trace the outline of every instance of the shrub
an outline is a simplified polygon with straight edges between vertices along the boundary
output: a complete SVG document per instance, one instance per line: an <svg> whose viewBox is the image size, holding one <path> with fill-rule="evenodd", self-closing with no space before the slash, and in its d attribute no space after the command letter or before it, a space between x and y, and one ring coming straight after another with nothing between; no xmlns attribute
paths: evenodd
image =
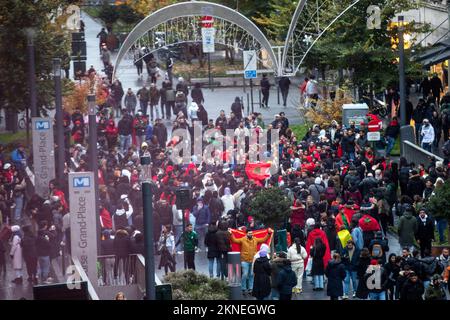
<svg viewBox="0 0 450 320"><path fill-rule="evenodd" d="M253 216L257 220L261 221L267 226L277 228L284 224L290 212L290 202L281 189L275 188L270 188L268 189L262 189L251 199L248 214Z"/></svg>
<svg viewBox="0 0 450 320"><path fill-rule="evenodd" d="M174 273L170 273L164 278L164 282L172 284L173 296L174 300L228 300L228 287L225 281L217 279L209 279L206 275L200 274L192 270L187 270L185 271L179 271Z"/></svg>

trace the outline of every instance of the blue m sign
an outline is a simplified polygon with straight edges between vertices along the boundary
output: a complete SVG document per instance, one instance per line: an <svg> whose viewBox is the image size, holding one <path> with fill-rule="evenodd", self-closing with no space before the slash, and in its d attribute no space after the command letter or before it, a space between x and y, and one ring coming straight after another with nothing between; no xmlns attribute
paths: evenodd
<svg viewBox="0 0 450 320"><path fill-rule="evenodd" d="M90 177L77 177L73 179L73 187L90 187Z"/></svg>
<svg viewBox="0 0 450 320"><path fill-rule="evenodd" d="M36 121L35 124L35 129L38 130L49 130L50 128L50 122L48 121Z"/></svg>

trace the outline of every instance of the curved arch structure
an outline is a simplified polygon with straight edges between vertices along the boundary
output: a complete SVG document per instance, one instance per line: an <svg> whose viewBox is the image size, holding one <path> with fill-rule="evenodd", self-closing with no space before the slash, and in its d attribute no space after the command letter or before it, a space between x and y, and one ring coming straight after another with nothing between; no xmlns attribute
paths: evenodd
<svg viewBox="0 0 450 320"><path fill-rule="evenodd" d="M357 4L361 0L351 0L351 3L335 17L329 20L320 20L321 11L326 9L326 5L334 5L334 0L321 0L320 2L315 0L300 0L295 11L289 27L288 33L285 42L281 64L283 68L283 73L290 67L292 70L292 75L295 75L298 71L306 56L315 44L322 36L340 17ZM296 31L300 17L304 18L306 22L302 25L300 31ZM289 51L291 51L292 60L290 64L288 60Z"/></svg>
<svg viewBox="0 0 450 320"><path fill-rule="evenodd" d="M115 63L113 78L115 78L116 70L127 53L138 40L142 37L150 30L167 21L181 17L200 16L212 16L227 21L236 25L247 32L260 44L261 48L267 52L268 56L272 62L272 67L275 71L278 70L278 61L270 43L266 37L254 23L238 12L225 6L219 4L202 1L193 1L180 3L168 6L156 11L145 18L130 32L119 50Z"/></svg>

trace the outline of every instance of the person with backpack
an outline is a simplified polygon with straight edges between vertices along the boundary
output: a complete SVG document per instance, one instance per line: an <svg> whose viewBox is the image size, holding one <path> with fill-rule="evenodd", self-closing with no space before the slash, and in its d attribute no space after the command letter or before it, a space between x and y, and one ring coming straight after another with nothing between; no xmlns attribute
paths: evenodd
<svg viewBox="0 0 450 320"><path fill-rule="evenodd" d="M369 291L369 300L386 300L387 273L382 265L381 259L372 259L370 265L367 270L364 279L368 287ZM373 285L369 286L369 283Z"/></svg>
<svg viewBox="0 0 450 320"><path fill-rule="evenodd" d="M387 238L383 239L383 235L381 231L377 231L375 234L375 238L370 242L369 247L369 251L370 249L372 259L380 259L382 264L386 264L386 253L389 251L388 240Z"/></svg>
<svg viewBox="0 0 450 320"><path fill-rule="evenodd" d="M277 286L280 297L280 301L292 300L292 296L293 288L298 285L298 280L296 273L292 269L290 260L286 258L279 268L279 272L277 276Z"/></svg>
<svg viewBox="0 0 450 320"><path fill-rule="evenodd" d="M170 120L172 112L172 110L175 114L175 108L176 92L173 88L171 82L168 82L165 89L165 97L164 102L165 100L165 115L167 120Z"/></svg>
<svg viewBox="0 0 450 320"><path fill-rule="evenodd" d="M159 239L159 250L161 257L160 261L159 268L164 267L165 274L167 275L169 268L171 272L175 272L176 267L175 254L175 248L176 250L174 234L171 230L171 225L164 225Z"/></svg>
<svg viewBox="0 0 450 320"><path fill-rule="evenodd" d="M436 274L441 274L443 270L440 265L438 260L435 257L431 256L431 252L427 249L426 248L420 260L419 258L420 267L420 271L418 274L419 277L422 281L426 290L427 286L428 287L431 281L432 277Z"/></svg>
<svg viewBox="0 0 450 320"><path fill-rule="evenodd" d="M400 295L400 300L407 301L422 301L423 299L422 297L424 293L424 286L421 280L419 279L417 274L413 271L408 273L407 278L403 286L402 287Z"/></svg>

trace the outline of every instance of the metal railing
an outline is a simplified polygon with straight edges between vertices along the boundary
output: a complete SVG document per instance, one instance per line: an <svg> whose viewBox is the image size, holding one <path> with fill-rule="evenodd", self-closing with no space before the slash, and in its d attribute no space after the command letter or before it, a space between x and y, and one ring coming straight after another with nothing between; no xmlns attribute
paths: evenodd
<svg viewBox="0 0 450 320"><path fill-rule="evenodd" d="M413 143L409 141L405 140L404 139L402 143L403 149L402 155L406 158L408 162L413 162L417 164L424 163L428 163L430 157L434 157L437 161L444 161L444 159L432 153L427 151Z"/></svg>
<svg viewBox="0 0 450 320"><path fill-rule="evenodd" d="M88 292L91 300L100 300L100 299L96 292L94 287L90 281L81 264L78 258L76 257L72 257L72 259L73 263L79 274L82 280L82 281L86 281L88 285Z"/></svg>
<svg viewBox="0 0 450 320"><path fill-rule="evenodd" d="M98 286L120 286L136 284L137 282L138 274L137 269L139 264L138 258L136 254L132 254L126 257L121 257L113 255L98 256L97 263L98 261Z"/></svg>

